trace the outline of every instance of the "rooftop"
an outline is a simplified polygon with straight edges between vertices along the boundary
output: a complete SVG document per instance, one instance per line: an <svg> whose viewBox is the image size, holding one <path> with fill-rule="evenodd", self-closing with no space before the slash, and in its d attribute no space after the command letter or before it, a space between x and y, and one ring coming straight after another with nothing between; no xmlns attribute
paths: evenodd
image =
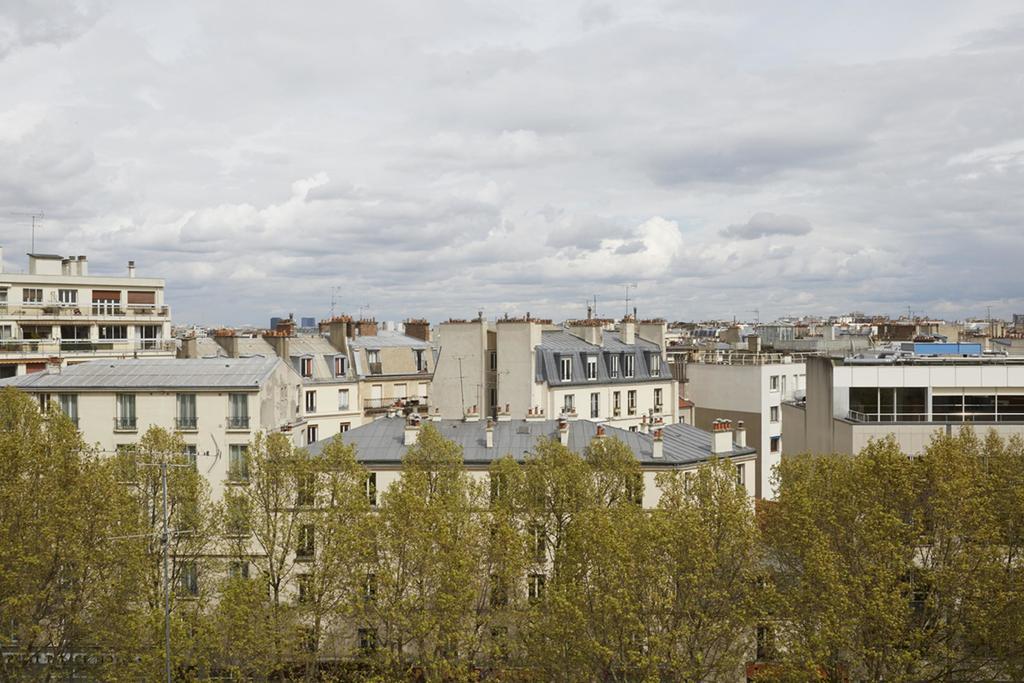
<svg viewBox="0 0 1024 683"><path fill-rule="evenodd" d="M445 438L454 441L462 448L464 464L484 466L509 454L519 462L535 449L538 441L543 438L559 439L559 420L532 421L526 420L499 421L493 423L493 448L486 447L486 421L440 420L431 422ZM604 426L606 436L618 438L629 446L643 466L671 468L696 464L711 459L711 433L682 423L665 425L663 429L663 458L653 458L653 435ZM407 448L404 444L405 418L392 417L379 419L344 433L341 437L344 443L355 445L359 462L399 466ZM598 424L587 420L568 421L568 448L580 454L596 436ZM736 445L727 457L751 455L756 452L754 448L741 448ZM332 439L325 439L309 446L308 451L318 455Z"/></svg>
<svg viewBox="0 0 1024 683"><path fill-rule="evenodd" d="M0 386L13 386L27 391L48 390L159 389L192 389L257 388L268 378L280 362L277 357L174 359L162 358L122 360L100 360L71 365L58 372L38 372L0 380Z"/></svg>

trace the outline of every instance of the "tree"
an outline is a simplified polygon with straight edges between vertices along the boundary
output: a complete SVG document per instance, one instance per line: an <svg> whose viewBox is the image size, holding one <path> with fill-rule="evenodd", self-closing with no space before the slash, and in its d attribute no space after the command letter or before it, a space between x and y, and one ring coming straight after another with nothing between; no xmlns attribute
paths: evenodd
<svg viewBox="0 0 1024 683"><path fill-rule="evenodd" d="M0 525L0 648L14 655L0 659L0 674L3 678L22 680L71 677L72 673L98 675L115 670L110 657L122 664L136 653L126 650L134 625L122 609L135 600L143 575L142 554L134 552L139 543L118 538L137 529L135 501L118 482L113 464L85 446L72 421L55 409L42 415L28 396L8 387L0 391ZM89 658L70 663L71 656L84 654Z"/></svg>

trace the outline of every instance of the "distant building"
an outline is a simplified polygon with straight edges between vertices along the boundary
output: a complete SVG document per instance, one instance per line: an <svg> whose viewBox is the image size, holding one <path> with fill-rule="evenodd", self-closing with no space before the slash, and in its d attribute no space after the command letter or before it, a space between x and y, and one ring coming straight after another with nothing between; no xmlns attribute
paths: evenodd
<svg viewBox="0 0 1024 683"><path fill-rule="evenodd" d="M273 330L278 328L278 327L282 321L287 320L281 317L276 316L270 318L270 324L269 329Z"/></svg>
<svg viewBox="0 0 1024 683"><path fill-rule="evenodd" d="M300 320L300 327L307 329L312 329L317 327L317 320L313 317L302 317Z"/></svg>
<svg viewBox="0 0 1024 683"><path fill-rule="evenodd" d="M48 254L28 254L28 273L0 273L0 378L42 371L50 364L64 365L98 358L173 357L176 345L170 334L171 314L164 302L164 279L136 277L135 261L129 261L126 274L121 276L91 275L86 256L63 256Z"/></svg>
<svg viewBox="0 0 1024 683"><path fill-rule="evenodd" d="M803 451L857 453L872 439L893 434L907 454L920 453L936 432L955 433L968 424L983 434L992 428L1002 435L1024 434L1024 358L982 355L980 344L949 344L903 343L890 348L843 358L811 357L807 359L806 399L783 404L783 434L789 454Z"/></svg>

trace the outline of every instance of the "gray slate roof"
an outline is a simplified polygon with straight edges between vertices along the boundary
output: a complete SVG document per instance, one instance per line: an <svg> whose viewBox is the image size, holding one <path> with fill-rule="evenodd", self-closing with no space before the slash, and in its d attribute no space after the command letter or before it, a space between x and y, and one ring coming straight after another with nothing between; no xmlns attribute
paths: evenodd
<svg viewBox="0 0 1024 683"><path fill-rule="evenodd" d="M396 347L401 348L416 348L423 349L430 348L430 344L420 339L396 332L383 330L376 335L364 336L358 336L349 340L348 345L353 348L376 349Z"/></svg>
<svg viewBox="0 0 1024 683"><path fill-rule="evenodd" d="M235 388L244 389L257 388L270 376L281 362L275 357L232 358L99 360L68 366L58 373L38 372L0 380L0 386L12 386L29 391L49 390L160 389L212 389Z"/></svg>
<svg viewBox="0 0 1024 683"><path fill-rule="evenodd" d="M537 381L546 382L553 386L581 386L591 384L630 383L671 380L670 370L665 362L660 359L660 349L658 345L636 336L633 344L622 343L619 333L607 331L603 333L601 346L590 343L564 330L543 331L541 344L536 347L537 363ZM597 355L597 379L586 380L585 359L587 355ZM571 381L562 381L560 370L560 359L567 356L572 358L573 368ZM626 354L634 357L634 373L632 377L624 377ZM611 356L618 356L620 360L618 377L611 377ZM660 372L659 376L651 376L648 360L659 364Z"/></svg>
<svg viewBox="0 0 1024 683"><path fill-rule="evenodd" d="M486 421L439 420L431 422L444 437L462 446L464 462L468 465L484 466L509 454L519 461L523 461L526 455L533 452L540 438L558 438L558 420L535 421L517 420L494 423L494 448L486 448ZM653 435L609 427L605 427L607 437L616 437L628 445L644 467L677 467L691 465L711 459L711 433L682 423L663 426L663 458L653 459ZM404 443L405 417L382 418L344 433L341 437L345 443L355 445L358 459L361 463L398 466L406 450ZM568 422L569 431L568 448L581 453L596 435L597 423L585 420L577 420ZM324 439L309 446L311 454L319 454L332 439ZM729 457L755 454L755 449L735 446Z"/></svg>

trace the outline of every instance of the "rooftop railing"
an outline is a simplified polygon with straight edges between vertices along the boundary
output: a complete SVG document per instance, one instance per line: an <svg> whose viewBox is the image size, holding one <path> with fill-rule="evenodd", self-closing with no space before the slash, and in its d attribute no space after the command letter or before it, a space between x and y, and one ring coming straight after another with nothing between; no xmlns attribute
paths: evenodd
<svg viewBox="0 0 1024 683"><path fill-rule="evenodd" d="M1024 422L1024 413L995 411L985 412L932 413L930 417L927 413L868 413L850 410L847 417L850 421L862 423L890 423L927 422L944 424L951 423L965 423L970 422L985 423L1008 422Z"/></svg>
<svg viewBox="0 0 1024 683"><path fill-rule="evenodd" d="M177 347L177 341L172 339L52 339L0 339L0 354L24 354L29 353L55 355L115 353L131 353L143 351L174 352Z"/></svg>
<svg viewBox="0 0 1024 683"><path fill-rule="evenodd" d="M816 355L809 353L791 353L769 352L755 353L739 351L703 351L692 355L687 362L710 364L755 366L770 364L797 363L805 362L807 358ZM673 353L672 349L668 349L669 354Z"/></svg>
<svg viewBox="0 0 1024 683"><path fill-rule="evenodd" d="M168 306L151 304L128 304L91 302L73 303L51 302L0 303L0 316L44 319L49 318L94 317L113 318L131 316L158 317L166 317L170 315Z"/></svg>

